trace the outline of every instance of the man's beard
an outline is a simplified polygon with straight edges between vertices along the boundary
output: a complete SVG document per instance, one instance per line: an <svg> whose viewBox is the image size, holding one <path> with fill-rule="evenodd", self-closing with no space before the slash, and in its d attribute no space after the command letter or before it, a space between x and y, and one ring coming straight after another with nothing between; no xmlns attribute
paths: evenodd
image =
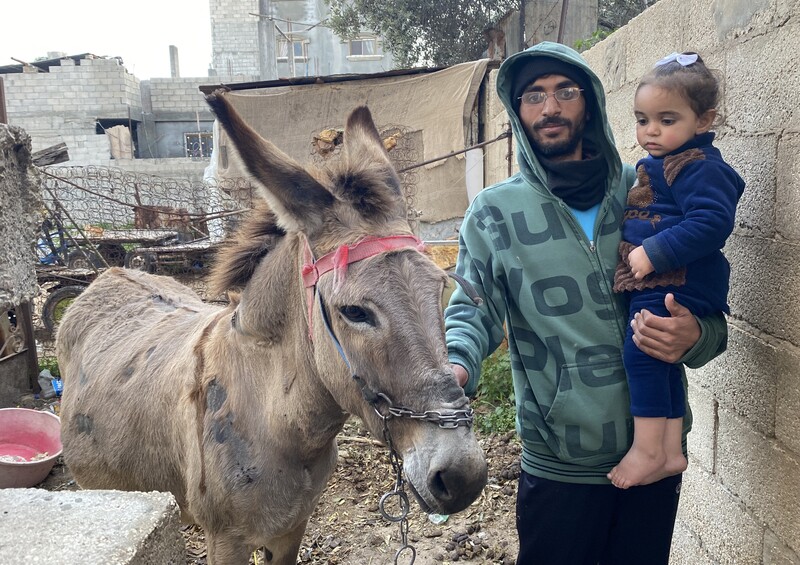
<svg viewBox="0 0 800 565"><path fill-rule="evenodd" d="M572 154L583 138L585 124L582 118L577 127L569 119L558 117L551 118L545 118L532 124L530 128L531 132L530 139L535 151L546 157L552 158ZM564 125L569 129L570 135L567 139L550 141L536 134L539 129L551 125Z"/></svg>

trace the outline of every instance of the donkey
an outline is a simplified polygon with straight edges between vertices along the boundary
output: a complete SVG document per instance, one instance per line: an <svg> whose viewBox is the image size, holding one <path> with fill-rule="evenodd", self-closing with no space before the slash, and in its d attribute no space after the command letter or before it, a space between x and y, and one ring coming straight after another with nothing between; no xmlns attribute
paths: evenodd
<svg viewBox="0 0 800 565"><path fill-rule="evenodd" d="M359 417L375 437L391 446L400 485L408 484L424 511L446 514L462 511L480 495L487 479L486 461L471 429L472 411L447 362L440 298L448 276L425 255L410 229L400 184L366 106L355 109L346 121L341 163L318 170L306 170L249 127L220 89L207 99L269 207L254 211L220 253L212 274L213 287L232 291L227 306L204 303L191 290L169 278L113 267L97 278L68 309L57 333L57 356L65 383L62 401L62 438L66 463L81 487L172 492L185 518L204 527L210 564L247 563L252 550L266 546L271 564L295 564L305 527L337 462L336 436L350 414ZM400 460L406 479L399 479Z"/></svg>

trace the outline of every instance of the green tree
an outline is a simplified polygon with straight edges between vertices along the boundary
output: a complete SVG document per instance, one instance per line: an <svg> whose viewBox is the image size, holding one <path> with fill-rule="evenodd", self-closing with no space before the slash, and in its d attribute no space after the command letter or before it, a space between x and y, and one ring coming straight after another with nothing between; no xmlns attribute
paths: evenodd
<svg viewBox="0 0 800 565"><path fill-rule="evenodd" d="M633 18L655 3L658 0L598 0L598 28L604 28L609 32L613 31L625 25Z"/></svg>
<svg viewBox="0 0 800 565"><path fill-rule="evenodd" d="M598 0L598 27L590 37L576 41L574 48L581 52L591 48L610 35L617 29L623 26L658 0Z"/></svg>
<svg viewBox="0 0 800 565"><path fill-rule="evenodd" d="M342 38L356 38L361 31L367 30L381 34L386 49L392 52L399 67L406 68L424 65L445 66L480 58L489 44L485 33L510 11L520 10L520 0L400 0L326 0L331 10L329 25ZM598 31L591 37L581 42L580 49L586 49L639 14L658 0L598 0ZM526 0L527 6L535 0Z"/></svg>
<svg viewBox="0 0 800 565"><path fill-rule="evenodd" d="M421 0L326 0L331 9L329 24L335 33L345 38L354 38L363 30L374 31L382 36L385 47L392 52L398 65L405 68L423 65L444 66L480 58L487 47L487 41L484 36L485 30L510 10L518 9L520 0L440 0L436 2Z"/></svg>

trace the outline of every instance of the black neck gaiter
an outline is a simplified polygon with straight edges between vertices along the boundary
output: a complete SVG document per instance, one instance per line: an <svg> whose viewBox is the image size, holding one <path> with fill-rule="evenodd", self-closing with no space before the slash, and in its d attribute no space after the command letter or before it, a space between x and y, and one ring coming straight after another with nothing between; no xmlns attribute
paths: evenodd
<svg viewBox="0 0 800 565"><path fill-rule="evenodd" d="M601 202L604 197L608 172L608 165L605 159L590 147L586 147L586 141L584 141L584 159L576 161L553 161L538 154L538 158L548 175L548 188L553 195L563 200L568 206L581 210L586 210Z"/></svg>

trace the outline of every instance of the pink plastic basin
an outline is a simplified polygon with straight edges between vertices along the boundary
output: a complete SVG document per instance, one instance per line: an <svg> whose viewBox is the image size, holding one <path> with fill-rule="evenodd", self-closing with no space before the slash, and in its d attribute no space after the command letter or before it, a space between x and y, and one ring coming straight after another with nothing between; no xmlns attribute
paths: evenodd
<svg viewBox="0 0 800 565"><path fill-rule="evenodd" d="M0 488L26 488L34 486L43 481L48 475L62 451L60 436L60 419L52 413L22 408L0 408ZM2 456L23 457L26 461L15 462L2 460Z"/></svg>

